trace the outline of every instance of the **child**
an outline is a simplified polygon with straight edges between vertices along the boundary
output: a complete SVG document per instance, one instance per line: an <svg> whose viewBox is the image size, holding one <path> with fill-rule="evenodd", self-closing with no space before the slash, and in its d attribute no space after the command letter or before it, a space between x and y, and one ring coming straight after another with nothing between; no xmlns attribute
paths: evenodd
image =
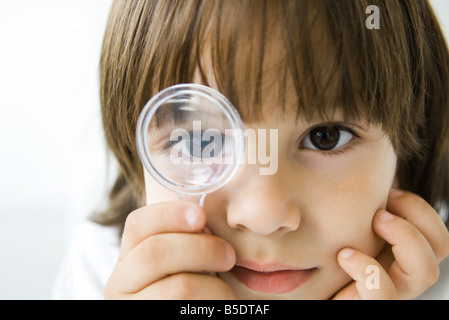
<svg viewBox="0 0 449 320"><path fill-rule="evenodd" d="M73 279L64 297L87 298L96 282L108 299L410 299L418 297L439 280L439 265L449 253L449 233L439 213L449 204L449 55L440 27L427 1L410 1L240 0L188 1L116 0L113 5L105 35L101 59L101 101L106 141L120 164L119 175L111 191L108 210L93 219L101 225L117 226L121 231L120 244L113 242L103 250L98 242L105 231L94 235L82 262L75 258L70 274ZM193 202L177 200L177 195L161 186L143 171L136 149L136 122L145 103L160 90L179 83L200 83L216 89L228 98L238 110L247 129L278 129L278 169L275 175L259 175L258 165L243 164L234 178L226 186L206 196L203 208ZM377 28L368 28L366 9L371 5L378 7ZM76 271L74 265L82 265L83 272ZM446 279L442 271L440 282Z"/></svg>

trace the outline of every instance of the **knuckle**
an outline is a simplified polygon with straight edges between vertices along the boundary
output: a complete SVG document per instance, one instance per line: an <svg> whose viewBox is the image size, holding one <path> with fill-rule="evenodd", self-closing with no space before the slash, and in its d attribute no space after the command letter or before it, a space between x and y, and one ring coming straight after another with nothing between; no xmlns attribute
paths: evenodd
<svg viewBox="0 0 449 320"><path fill-rule="evenodd" d="M206 235L199 235L194 239L194 243L198 251L199 252L203 252L206 257L210 257L216 255L217 248L216 247L215 242L212 236Z"/></svg>
<svg viewBox="0 0 449 320"><path fill-rule="evenodd" d="M209 236L209 237L204 238L208 240L204 241L199 241L200 248L202 252L207 252L209 256L215 257L219 255L221 250L220 246L217 240L219 240L212 237Z"/></svg>

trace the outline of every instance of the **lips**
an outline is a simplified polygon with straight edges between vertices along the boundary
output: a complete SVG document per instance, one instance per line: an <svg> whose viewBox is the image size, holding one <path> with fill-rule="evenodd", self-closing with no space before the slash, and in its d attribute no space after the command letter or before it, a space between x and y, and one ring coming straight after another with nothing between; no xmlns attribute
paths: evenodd
<svg viewBox="0 0 449 320"><path fill-rule="evenodd" d="M252 290L264 293L279 294L284 294L292 291L304 284L313 274L316 269L317 268L297 270L288 268L282 266L270 265L266 265L262 266L251 263L245 263L244 266L240 265L236 265L230 272L242 283L247 287Z"/></svg>

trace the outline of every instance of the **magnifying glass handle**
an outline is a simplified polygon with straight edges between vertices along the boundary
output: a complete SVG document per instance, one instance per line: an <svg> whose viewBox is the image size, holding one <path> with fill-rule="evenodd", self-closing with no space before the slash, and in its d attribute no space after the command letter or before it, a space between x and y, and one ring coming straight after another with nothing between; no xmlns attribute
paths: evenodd
<svg viewBox="0 0 449 320"><path fill-rule="evenodd" d="M183 200L187 200L192 201L198 204L199 206L204 207L204 202L206 195L205 193L200 195L194 196L187 196L181 193L178 193L178 199Z"/></svg>

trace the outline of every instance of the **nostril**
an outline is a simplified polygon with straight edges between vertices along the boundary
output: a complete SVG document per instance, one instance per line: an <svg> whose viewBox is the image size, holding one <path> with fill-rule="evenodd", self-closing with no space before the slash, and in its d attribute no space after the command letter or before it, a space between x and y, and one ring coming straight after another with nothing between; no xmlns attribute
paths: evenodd
<svg viewBox="0 0 449 320"><path fill-rule="evenodd" d="M257 210L246 211L241 210L235 211L228 211L227 221L229 226L234 229L239 231L243 231L247 230L260 235L269 235L274 233L278 233L282 234L294 231L298 229L300 224L300 216L299 211L295 208L290 208L286 210L263 210L265 211Z"/></svg>
<svg viewBox="0 0 449 320"><path fill-rule="evenodd" d="M301 213L299 204L293 199L276 176L262 176L255 175L239 188L239 192L231 192L227 208L226 217L228 225L234 229L243 231L247 230L262 235L268 235L279 231L284 232L290 232L298 229L301 219Z"/></svg>

